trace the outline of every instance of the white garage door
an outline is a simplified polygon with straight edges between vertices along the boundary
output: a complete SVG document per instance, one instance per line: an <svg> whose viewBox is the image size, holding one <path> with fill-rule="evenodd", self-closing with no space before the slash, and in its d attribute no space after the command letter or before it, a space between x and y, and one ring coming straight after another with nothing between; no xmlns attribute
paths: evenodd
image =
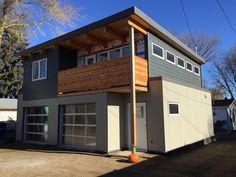
<svg viewBox="0 0 236 177"><path fill-rule="evenodd" d="M93 104L85 104L69 105L65 105L64 107L63 120L63 134L62 132L63 139L63 143L65 146L69 146L84 149L95 149L96 143L96 104L92 103Z"/></svg>

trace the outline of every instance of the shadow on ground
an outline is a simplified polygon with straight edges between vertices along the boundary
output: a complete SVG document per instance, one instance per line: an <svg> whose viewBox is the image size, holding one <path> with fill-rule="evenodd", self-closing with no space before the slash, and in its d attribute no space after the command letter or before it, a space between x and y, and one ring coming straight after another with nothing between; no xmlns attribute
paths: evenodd
<svg viewBox="0 0 236 177"><path fill-rule="evenodd" d="M109 156L105 154L101 154L85 151L81 150L77 150L65 148L61 148L56 146L48 145L32 144L17 142L13 142L15 143L0 143L0 149L16 150L25 151L37 152L46 153L60 153L77 154L81 154L97 156Z"/></svg>
<svg viewBox="0 0 236 177"><path fill-rule="evenodd" d="M159 156L128 167L123 169L114 171L101 176L102 177L126 177L133 176L138 177L142 176L149 177L208 177L236 177L236 133L233 133L224 137L224 139L211 143L206 146L202 146L196 149L184 152L180 152L166 155L167 156Z"/></svg>

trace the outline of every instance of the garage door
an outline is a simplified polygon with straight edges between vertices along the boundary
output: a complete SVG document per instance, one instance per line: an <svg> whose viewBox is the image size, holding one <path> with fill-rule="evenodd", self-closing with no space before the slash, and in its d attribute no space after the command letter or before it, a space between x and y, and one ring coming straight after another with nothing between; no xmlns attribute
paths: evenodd
<svg viewBox="0 0 236 177"><path fill-rule="evenodd" d="M25 141L41 143L45 143L47 142L48 132L48 107L46 106L41 106L39 107L29 107L24 109L25 113Z"/></svg>
<svg viewBox="0 0 236 177"><path fill-rule="evenodd" d="M69 146L84 149L95 149L96 143L96 104L78 104L76 105L65 105L64 107L63 120L63 134L62 132L63 143L65 146Z"/></svg>

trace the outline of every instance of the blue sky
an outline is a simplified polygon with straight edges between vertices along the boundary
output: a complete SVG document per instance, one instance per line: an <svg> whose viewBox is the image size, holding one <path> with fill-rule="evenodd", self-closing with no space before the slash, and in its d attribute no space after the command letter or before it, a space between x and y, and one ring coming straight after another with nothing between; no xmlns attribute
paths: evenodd
<svg viewBox="0 0 236 177"><path fill-rule="evenodd" d="M83 26L130 7L135 5L158 23L169 31L173 33L178 34L187 32L187 26L183 14L179 0L98 0L100 1L92 0L67 0L70 2L82 9L81 14L84 17L82 21L78 21L75 28ZM232 31L229 26L226 20L217 4L216 0L183 0L186 12L190 25L192 32L200 33L204 33L217 36L221 39L221 43L220 47L226 51L230 49L236 42L236 35ZM231 21L235 29L236 27L236 9L235 11L236 4L236 0L220 0L221 5L222 5ZM54 37L49 33L44 37L39 36L37 39L33 38L32 37L30 41L32 46L48 40ZM211 80L208 71L211 65L207 64L203 67L203 75L204 79Z"/></svg>

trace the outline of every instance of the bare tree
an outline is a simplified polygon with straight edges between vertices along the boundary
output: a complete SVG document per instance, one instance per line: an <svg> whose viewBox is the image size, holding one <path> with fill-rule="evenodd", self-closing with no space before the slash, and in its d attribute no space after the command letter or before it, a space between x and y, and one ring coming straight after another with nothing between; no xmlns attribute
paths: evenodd
<svg viewBox="0 0 236 177"><path fill-rule="evenodd" d="M1 47L2 36L5 31L9 32L21 38L25 37L25 35L31 34L37 35L39 32L44 35L44 31L42 30L42 26L46 26L54 33L61 33L65 30L63 29L73 26L74 22L81 18L80 17L78 9L72 5L67 2L69 1L51 0L0 0L0 45ZM24 32L22 35L22 31Z"/></svg>
<svg viewBox="0 0 236 177"><path fill-rule="evenodd" d="M220 40L219 38L215 36L211 36L206 34L194 34L192 35L188 33L186 33L178 36L180 40L184 43L190 48L194 51L198 53L199 55L205 59L205 62L211 61L219 56L221 52L220 52L219 48Z"/></svg>
<svg viewBox="0 0 236 177"><path fill-rule="evenodd" d="M226 91L231 97L233 99L235 98L236 94L236 46L235 46L227 53L223 59L216 61L213 64L214 68L212 72L212 74L215 80L215 84L220 86L222 90Z"/></svg>
<svg viewBox="0 0 236 177"><path fill-rule="evenodd" d="M218 85L217 84L214 88L210 88L212 99L213 100L220 100L224 99L225 92L224 94L222 88Z"/></svg>

